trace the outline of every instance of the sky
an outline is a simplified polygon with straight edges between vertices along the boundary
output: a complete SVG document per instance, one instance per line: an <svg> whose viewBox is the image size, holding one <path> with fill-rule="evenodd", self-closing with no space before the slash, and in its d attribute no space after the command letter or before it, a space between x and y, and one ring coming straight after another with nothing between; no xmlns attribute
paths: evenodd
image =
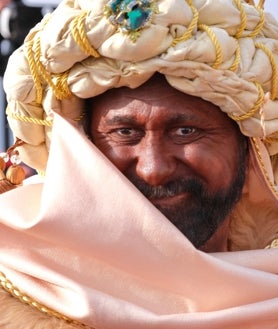
<svg viewBox="0 0 278 329"><path fill-rule="evenodd" d="M268 11L272 13L274 17L278 20L278 0L265 0L265 4L264 5L265 11Z"/></svg>

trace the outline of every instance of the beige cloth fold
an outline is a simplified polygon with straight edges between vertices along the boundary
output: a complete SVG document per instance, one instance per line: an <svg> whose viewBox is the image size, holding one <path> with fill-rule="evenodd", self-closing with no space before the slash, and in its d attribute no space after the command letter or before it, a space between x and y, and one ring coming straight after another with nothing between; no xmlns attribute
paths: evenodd
<svg viewBox="0 0 278 329"><path fill-rule="evenodd" d="M91 143L83 133L60 117L55 115L53 135L45 182L21 187L0 195L0 270L21 290L45 305L67 316L99 329L122 328L146 328L241 329L246 328L275 329L278 323L278 250L257 250L233 253L207 254L196 250L188 241Z"/></svg>

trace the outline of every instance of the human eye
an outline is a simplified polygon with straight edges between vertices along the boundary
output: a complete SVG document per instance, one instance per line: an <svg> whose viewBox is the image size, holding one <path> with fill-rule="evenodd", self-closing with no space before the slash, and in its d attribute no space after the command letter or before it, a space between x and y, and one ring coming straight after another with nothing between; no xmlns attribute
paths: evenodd
<svg viewBox="0 0 278 329"><path fill-rule="evenodd" d="M199 130L194 127L188 126L182 126L180 127L172 128L169 134L171 139L176 143L181 144L185 143L189 143L193 142L200 137L201 133Z"/></svg>
<svg viewBox="0 0 278 329"><path fill-rule="evenodd" d="M115 128L110 131L110 135L114 141L127 144L134 144L140 141L144 134L142 130L131 127L118 127L120 128Z"/></svg>
<svg viewBox="0 0 278 329"><path fill-rule="evenodd" d="M124 127L125 128L119 128L114 131L114 132L120 136L131 136L134 132L132 128L128 128Z"/></svg>
<svg viewBox="0 0 278 329"><path fill-rule="evenodd" d="M181 128L176 128L176 132L175 130L176 135L180 136L184 136L193 134L196 130L195 128L191 127L179 127Z"/></svg>

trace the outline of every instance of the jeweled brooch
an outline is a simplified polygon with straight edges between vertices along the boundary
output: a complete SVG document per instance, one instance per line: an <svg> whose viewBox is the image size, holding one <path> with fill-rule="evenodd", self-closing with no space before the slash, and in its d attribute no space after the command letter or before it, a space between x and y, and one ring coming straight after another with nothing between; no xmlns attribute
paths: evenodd
<svg viewBox="0 0 278 329"><path fill-rule="evenodd" d="M149 26L153 17L153 14L158 14L158 9L157 5L155 1L145 0L110 0L104 9L104 13L111 23L116 26L124 33L129 35L130 39L134 42L137 40L141 33L141 30Z"/></svg>

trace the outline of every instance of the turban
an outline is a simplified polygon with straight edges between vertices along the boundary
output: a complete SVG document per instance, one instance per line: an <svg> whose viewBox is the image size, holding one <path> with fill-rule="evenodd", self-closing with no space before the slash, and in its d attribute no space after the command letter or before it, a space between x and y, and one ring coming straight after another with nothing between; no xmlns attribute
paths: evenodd
<svg viewBox="0 0 278 329"><path fill-rule="evenodd" d="M8 102L7 113L10 126L15 136L25 143L19 147L23 161L37 170L45 170L51 137L53 115L54 111L69 119L80 120L84 111L84 100L103 93L109 89L124 86L135 88L147 81L156 72L163 74L171 86L185 93L200 97L216 105L230 117L237 122L244 135L261 139L274 160L278 152L277 134L278 130L277 69L278 45L278 23L270 13L264 13L262 0L258 5L238 0L102 0L95 1L82 0L63 0L53 12L47 15L29 33L23 45L11 55L4 78L4 86Z"/></svg>

